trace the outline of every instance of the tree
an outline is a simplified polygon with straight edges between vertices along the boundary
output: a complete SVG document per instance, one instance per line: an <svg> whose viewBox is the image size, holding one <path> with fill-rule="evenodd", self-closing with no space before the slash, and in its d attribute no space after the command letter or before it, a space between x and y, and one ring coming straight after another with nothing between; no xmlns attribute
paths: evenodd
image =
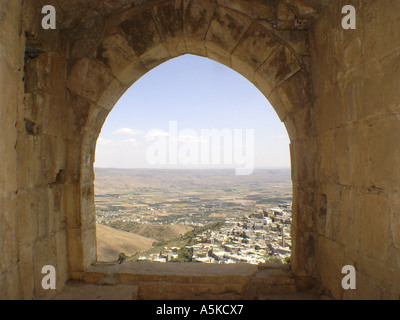
<svg viewBox="0 0 400 320"><path fill-rule="evenodd" d="M290 264L290 257L285 257L284 259L285 263Z"/></svg>
<svg viewBox="0 0 400 320"><path fill-rule="evenodd" d="M266 262L269 263L282 263L281 259L279 257L273 256L271 257L269 257Z"/></svg>
<svg viewBox="0 0 400 320"><path fill-rule="evenodd" d="M124 262L127 258L127 257L125 253L121 253L119 254L118 263L120 264Z"/></svg>
<svg viewBox="0 0 400 320"><path fill-rule="evenodd" d="M193 253L192 251L184 247L182 247L178 252L178 259L177 257L178 262L190 262L192 261L192 257Z"/></svg>

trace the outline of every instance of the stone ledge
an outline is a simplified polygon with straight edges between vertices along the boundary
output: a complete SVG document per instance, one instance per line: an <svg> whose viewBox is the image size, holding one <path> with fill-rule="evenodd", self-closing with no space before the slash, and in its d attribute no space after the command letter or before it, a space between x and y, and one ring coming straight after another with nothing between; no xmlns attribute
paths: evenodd
<svg viewBox="0 0 400 320"><path fill-rule="evenodd" d="M231 264L227 265L211 264L188 263L130 262L126 262L120 265L116 263L96 263L83 272L73 272L71 276L73 280L79 281L84 284L102 286L138 286L138 299L166 299L183 300L208 299L259 299L261 295L293 294L297 292L295 280L288 265L272 264L262 264L258 266L247 264Z"/></svg>
<svg viewBox="0 0 400 320"><path fill-rule="evenodd" d="M238 281L249 280L255 275L258 270L257 266L247 264L227 265L188 263L169 263L147 262L126 262L120 265L116 263L96 263L83 272L72 272L72 279L86 282L87 283L99 283L110 282L110 279L114 279L112 283L130 284L138 282L157 281L163 281L179 283L224 283L232 281Z"/></svg>
<svg viewBox="0 0 400 320"><path fill-rule="evenodd" d="M94 285L71 281L70 281L62 291L62 292L54 296L51 300L137 300L139 287L138 286L126 285L107 286L105 285Z"/></svg>

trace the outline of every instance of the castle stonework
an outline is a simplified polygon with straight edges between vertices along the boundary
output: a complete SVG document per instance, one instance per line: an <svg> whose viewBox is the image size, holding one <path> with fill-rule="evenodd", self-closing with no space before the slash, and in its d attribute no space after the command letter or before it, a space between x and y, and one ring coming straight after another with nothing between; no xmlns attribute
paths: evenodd
<svg viewBox="0 0 400 320"><path fill-rule="evenodd" d="M96 142L105 119L123 93L144 74L167 60L189 53L210 58L232 68L253 83L269 100L287 129L290 139L293 191L293 209L291 275L298 291L313 288L325 296L336 299L400 299L400 196L399 192L400 160L400 1L390 0L363 1L359 0L118 0L0 0L0 216L0 299L49 299L56 292L42 289L42 266L51 265L56 269L57 292L61 291L68 280L75 279L93 283L104 277L96 273L96 241L93 166ZM139 286L139 298L166 298L161 288L153 284L163 277L155 272L146 275L149 285ZM357 273L357 290L344 290L341 285L344 265L353 265ZM57 29L42 29L42 7L47 4L54 5L57 15ZM342 8L349 3L355 7L357 15L357 29L344 29ZM194 284L186 291L184 280L180 280L182 295L174 298L196 298ZM115 284L128 283L135 284L139 277L122 273ZM218 281L210 281L216 292L223 293L224 279L233 280L221 274ZM262 281L256 284L262 292ZM243 287L234 298L240 298ZM254 291L249 298L258 298Z"/></svg>

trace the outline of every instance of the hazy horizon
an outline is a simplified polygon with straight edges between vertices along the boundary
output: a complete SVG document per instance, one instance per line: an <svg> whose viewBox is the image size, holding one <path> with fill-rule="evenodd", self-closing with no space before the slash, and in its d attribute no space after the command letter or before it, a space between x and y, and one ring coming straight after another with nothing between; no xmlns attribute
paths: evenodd
<svg viewBox="0 0 400 320"><path fill-rule="evenodd" d="M194 168L186 167L175 167L177 168L159 167L155 168L149 167L133 167L129 168L113 167L96 167L95 165L94 169L103 169L124 170L233 170L236 168L222 168L220 167L216 168L212 168L208 167L206 168L192 167ZM254 170L291 170L291 168L289 167L255 167Z"/></svg>

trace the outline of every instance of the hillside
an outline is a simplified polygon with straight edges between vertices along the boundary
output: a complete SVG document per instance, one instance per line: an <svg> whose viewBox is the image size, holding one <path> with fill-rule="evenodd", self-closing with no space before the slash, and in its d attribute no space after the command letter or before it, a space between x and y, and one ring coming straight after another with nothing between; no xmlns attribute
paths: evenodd
<svg viewBox="0 0 400 320"><path fill-rule="evenodd" d="M156 239L158 241L163 241L173 239L179 237L192 230L194 228L184 225L170 225L148 224L139 224L132 228L129 232L148 238Z"/></svg>
<svg viewBox="0 0 400 320"><path fill-rule="evenodd" d="M215 222L207 225L190 230L184 234L183 234L178 237L170 239L163 241L153 243L153 247L143 252L139 255L137 254L130 257L135 260L141 256L147 256L151 254L164 251L165 247L169 248L174 247L182 248L188 245L194 244L194 238L200 234L207 230L218 230L223 224L223 222ZM185 261L180 261L183 262Z"/></svg>
<svg viewBox="0 0 400 320"><path fill-rule="evenodd" d="M122 231L109 227L97 223L96 237L97 235L97 261L115 261L118 259L118 255L123 252L129 255L133 254L139 251L146 250L152 248L152 243L157 240L132 233Z"/></svg>

